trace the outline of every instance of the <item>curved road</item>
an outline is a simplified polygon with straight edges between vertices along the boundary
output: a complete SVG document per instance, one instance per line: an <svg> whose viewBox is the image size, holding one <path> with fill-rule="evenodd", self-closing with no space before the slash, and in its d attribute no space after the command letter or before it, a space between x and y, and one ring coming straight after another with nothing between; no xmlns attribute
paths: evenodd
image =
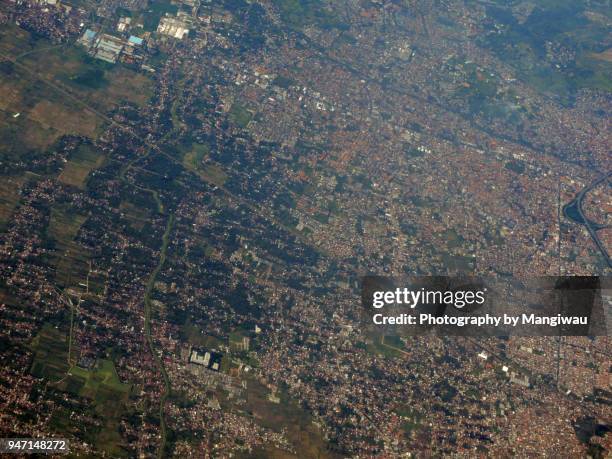
<svg viewBox="0 0 612 459"><path fill-rule="evenodd" d="M609 171L593 182L581 190L571 202L564 206L564 215L573 221L576 221L569 216L566 212L566 209L571 206L575 206L583 222L576 222L583 224L586 228L594 242L604 258L609 268L612 268L612 261L608 252L602 241L598 237L595 229L593 228L592 223L584 214L582 207L584 198L588 192L598 187L601 183L606 182L612 177L612 171Z"/></svg>

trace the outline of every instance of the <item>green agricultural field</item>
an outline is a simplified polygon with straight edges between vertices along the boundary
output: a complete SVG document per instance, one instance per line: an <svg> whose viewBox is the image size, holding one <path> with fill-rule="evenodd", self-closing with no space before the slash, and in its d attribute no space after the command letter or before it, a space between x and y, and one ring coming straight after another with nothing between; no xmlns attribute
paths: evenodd
<svg viewBox="0 0 612 459"><path fill-rule="evenodd" d="M229 339L230 345L233 343L241 343L244 337L248 337L249 333L245 331L240 329L236 329L229 334Z"/></svg>
<svg viewBox="0 0 612 459"><path fill-rule="evenodd" d="M569 102L577 90L584 88L594 88L606 91L612 90L612 80L610 76L612 67L602 46L607 40L609 29L605 18L608 17L609 5L605 2L587 2L583 0L547 0L535 2L536 6L526 19L519 21L512 12L512 7L505 2L498 2L497 6L490 3L485 6L487 15L502 26L499 33L490 33L481 39L481 43L499 56L506 64L514 67L522 78L537 90L544 93L557 95L561 101ZM562 43L571 49L574 57L558 64L556 60L557 52L548 52L546 46L551 43Z"/></svg>
<svg viewBox="0 0 612 459"><path fill-rule="evenodd" d="M461 247L464 242L463 238L453 229L442 231L441 235L441 239L446 241L446 244L449 250L455 249Z"/></svg>
<svg viewBox="0 0 612 459"><path fill-rule="evenodd" d="M200 144L196 143L196 144L191 145L191 150L186 153L183 158L183 164L189 169L196 171L200 169L203 159L205 159L210 152L210 147L206 144Z"/></svg>
<svg viewBox="0 0 612 459"><path fill-rule="evenodd" d="M419 429L422 423L423 415L408 405L403 405L394 410L396 414L402 418L401 426L403 431L405 435L409 436L415 431Z"/></svg>
<svg viewBox="0 0 612 459"><path fill-rule="evenodd" d="M62 381L60 389L92 400L94 412L104 420L102 428L93 435L93 441L99 449L104 451L112 457L124 457L125 453L122 447L122 439L118 430L121 418L125 411L132 386L121 382L118 377L113 361L105 359L101 359L96 362L96 366L90 370L74 366L67 371L67 377Z"/></svg>
<svg viewBox="0 0 612 459"><path fill-rule="evenodd" d="M0 183L0 231L4 231L9 220L20 199L19 191L21 187L27 179L27 175L22 175L16 176L5 177Z"/></svg>
<svg viewBox="0 0 612 459"><path fill-rule="evenodd" d="M448 267L449 271L451 272L455 271L461 273L473 272L474 266L474 260L472 257L461 255L456 255L444 252L442 255L443 264Z"/></svg>
<svg viewBox="0 0 612 459"><path fill-rule="evenodd" d="M209 164L201 171L201 175L208 181L218 186L223 186L227 180L227 175L223 169L219 166L215 164Z"/></svg>
<svg viewBox="0 0 612 459"><path fill-rule="evenodd" d="M81 284L85 284L87 280L87 273L89 268L90 252L73 242L59 247L61 249L57 259L56 274L56 280L58 284L63 287L74 287L79 286L83 289Z"/></svg>
<svg viewBox="0 0 612 459"><path fill-rule="evenodd" d="M86 282L89 269L89 264L90 254L88 250L74 241L79 229L86 219L86 216L72 212L68 207L62 206L56 206L51 209L51 215L47 234L55 246L55 254L53 262L56 267L56 279L59 285L66 287L74 287Z"/></svg>
<svg viewBox="0 0 612 459"><path fill-rule="evenodd" d="M69 368L68 359L68 339L65 333L55 328L47 323L33 340L30 346L34 354L33 362L30 370L33 375L37 377L43 377L53 382L60 381L66 374Z"/></svg>
<svg viewBox="0 0 612 459"><path fill-rule="evenodd" d="M48 81L52 81L63 86L77 97L99 110L106 112L112 109L119 104L130 102L140 106L146 103L153 93L153 83L149 76L126 67L120 64L111 64L91 58L82 46L76 45L53 46L48 40L40 39L34 40L30 37L22 37L35 44L30 53L20 58L19 62L36 74Z"/></svg>
<svg viewBox="0 0 612 459"><path fill-rule="evenodd" d="M92 145L80 145L76 151L71 157L58 178L62 183L84 189L86 184L87 177L91 171L101 166L106 158L99 152Z"/></svg>
<svg viewBox="0 0 612 459"><path fill-rule="evenodd" d="M10 73L0 72L0 135L3 141L3 147L0 156L19 157L32 152L43 152L55 143L62 135L72 134L95 137L102 123L95 115L74 101L62 95L56 91L44 85L31 73L20 67L13 66Z"/></svg>
<svg viewBox="0 0 612 459"><path fill-rule="evenodd" d="M281 399L279 404L271 402L268 398L270 390L254 379L249 379L248 383L246 408L253 416L256 423L276 431L284 429L289 440L300 453L300 457L317 457L321 458L334 457L322 435L321 431L313 424L311 415L287 395L285 391L279 389L276 394ZM257 451L255 457L284 457L281 452L269 449Z"/></svg>
<svg viewBox="0 0 612 459"><path fill-rule="evenodd" d="M102 295L104 292L106 282L108 277L106 272L102 271L94 271L96 270L90 272L89 276L88 287L88 293L95 295Z"/></svg>
<svg viewBox="0 0 612 459"><path fill-rule="evenodd" d="M210 182L218 186L223 186L227 180L228 176L221 166L211 163L203 164L203 160L206 159L210 151L210 147L205 144L193 144L190 151L187 152L183 157L183 165L188 169L200 176L204 180Z"/></svg>
<svg viewBox="0 0 612 459"><path fill-rule="evenodd" d="M382 357L388 358L392 358L401 357L401 349L393 344L386 342L387 337L386 336L384 342L381 336L375 336L372 341L366 345L366 350L370 353Z"/></svg>
<svg viewBox="0 0 612 459"><path fill-rule="evenodd" d="M79 229L86 219L86 216L73 212L66 206L54 206L51 210L50 223L49 221L48 235L55 239L57 241L65 243L72 241L77 234Z"/></svg>
<svg viewBox="0 0 612 459"><path fill-rule="evenodd" d="M6 25L0 34L0 120L0 133L5 140L2 144L13 145L17 152L32 149L44 150L63 134L75 134L96 138L105 120L88 108L107 113L120 104L131 103L143 107L153 94L153 81L148 75L138 72L120 64L113 65L91 58L81 46L69 44L57 45L13 25ZM21 113L20 118L11 118L14 113ZM9 61L16 59L16 64Z"/></svg>
<svg viewBox="0 0 612 459"><path fill-rule="evenodd" d="M62 134L62 132L50 126L42 124L32 118L28 117L27 107L21 103L17 103L8 107L4 111L0 106L0 136L3 142L3 148L0 153L0 157L20 157L33 151L37 151L41 152L47 150ZM0 81L0 94L10 91L19 91L11 85L3 85Z"/></svg>
<svg viewBox="0 0 612 459"><path fill-rule="evenodd" d="M126 219L129 220L130 226L136 230L141 231L150 219L150 214L146 208L140 207L129 201L123 200L120 205L120 209Z"/></svg>
<svg viewBox="0 0 612 459"><path fill-rule="evenodd" d="M68 370L69 380L74 379L73 383L74 387L78 387L76 394L93 399L99 404L103 405L105 410L107 401L121 399L128 395L131 389L131 385L122 383L119 379L113 361L102 359L97 361L95 368L90 370L74 366Z"/></svg>
<svg viewBox="0 0 612 459"><path fill-rule="evenodd" d="M234 103L231 108L229 113L229 117L231 121L240 127L244 129L248 125L252 118L252 115L245 107L238 103Z"/></svg>
<svg viewBox="0 0 612 459"><path fill-rule="evenodd" d="M209 349L215 349L224 343L219 339L210 335L205 334L200 328L193 324L188 319L182 326L180 332L185 341L194 346L203 347Z"/></svg>
<svg viewBox="0 0 612 459"><path fill-rule="evenodd" d="M344 26L341 22L339 17L324 8L324 3L320 0L273 0L273 4L279 9L281 19L291 27L300 28L315 23L323 28L343 28Z"/></svg>

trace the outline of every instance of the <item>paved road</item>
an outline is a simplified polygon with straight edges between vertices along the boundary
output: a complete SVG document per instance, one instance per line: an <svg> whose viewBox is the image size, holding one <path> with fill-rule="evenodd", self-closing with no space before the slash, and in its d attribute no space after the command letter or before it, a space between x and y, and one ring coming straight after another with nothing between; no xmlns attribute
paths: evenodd
<svg viewBox="0 0 612 459"><path fill-rule="evenodd" d="M582 207L584 198L588 192L596 188L603 183L606 183L612 176L612 171L609 171L580 191L572 201L564 207L564 210L569 207L575 205L576 208L582 220L582 223L586 228L594 242L604 258L609 268L612 268L612 261L608 252L602 241L599 238L589 219L584 214Z"/></svg>

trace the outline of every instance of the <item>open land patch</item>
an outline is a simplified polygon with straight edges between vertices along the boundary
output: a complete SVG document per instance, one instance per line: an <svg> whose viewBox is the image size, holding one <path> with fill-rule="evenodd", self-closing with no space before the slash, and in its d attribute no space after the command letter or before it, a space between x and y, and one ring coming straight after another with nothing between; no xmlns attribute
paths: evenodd
<svg viewBox="0 0 612 459"><path fill-rule="evenodd" d="M5 177L0 183L0 231L4 230L10 218L20 199L20 195L19 191L21 187L27 179L27 175L20 175L18 176L13 176Z"/></svg>
<svg viewBox="0 0 612 459"><path fill-rule="evenodd" d="M64 287L74 287L87 282L87 275L89 271L89 266L90 254L89 250L74 241L79 229L86 219L86 216L71 212L67 207L58 207L52 208L48 231L48 235L52 238L55 244L55 254L53 258L53 263L56 267L56 280L58 284Z"/></svg>
<svg viewBox="0 0 612 459"><path fill-rule="evenodd" d="M52 103L46 100L42 100L34 106L28 116L42 125L43 127L50 128L69 134L74 134L94 137L98 123L95 115L86 110L72 110L66 107Z"/></svg>
<svg viewBox="0 0 612 459"><path fill-rule="evenodd" d="M66 333L46 323L39 333L33 340L30 346L34 354L31 372L34 376L45 378L52 383L55 389L93 400L93 409L91 414L99 417L103 421L100 427L91 432L91 440L97 448L104 451L112 457L122 457L126 455L122 445L123 441L119 432L119 427L122 416L125 412L132 386L121 382L117 374L113 361L106 359L98 359L92 369L88 369L77 366L70 367L68 363L68 338ZM70 413L58 409L53 414L50 426L58 431L66 431L72 424Z"/></svg>
<svg viewBox="0 0 612 459"><path fill-rule="evenodd" d="M285 430L288 439L299 453L299 457L316 457L320 458L335 457L316 425L312 421L311 415L294 401L281 389L277 390L277 395L280 399L280 403L273 403L269 398L270 390L258 381L250 378L248 383L246 408L252 413L256 423L270 429L277 431ZM267 449L259 452L260 457L295 457L279 450Z"/></svg>
<svg viewBox="0 0 612 459"><path fill-rule="evenodd" d="M91 145L81 145L72 156L64 168L58 179L63 183L84 189L87 177L91 171L101 166L105 160L105 156L100 153Z"/></svg>

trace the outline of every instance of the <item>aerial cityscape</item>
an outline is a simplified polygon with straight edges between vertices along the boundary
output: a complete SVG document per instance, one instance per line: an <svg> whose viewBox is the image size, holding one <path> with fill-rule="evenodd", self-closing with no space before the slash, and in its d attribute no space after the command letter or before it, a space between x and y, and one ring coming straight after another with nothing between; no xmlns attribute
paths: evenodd
<svg viewBox="0 0 612 459"><path fill-rule="evenodd" d="M609 336L462 336L373 334L360 322L360 289L363 276L602 276L612 275L612 10L607 0L0 0L0 439L65 439L73 457L140 458L187 458L612 457L612 348Z"/></svg>

